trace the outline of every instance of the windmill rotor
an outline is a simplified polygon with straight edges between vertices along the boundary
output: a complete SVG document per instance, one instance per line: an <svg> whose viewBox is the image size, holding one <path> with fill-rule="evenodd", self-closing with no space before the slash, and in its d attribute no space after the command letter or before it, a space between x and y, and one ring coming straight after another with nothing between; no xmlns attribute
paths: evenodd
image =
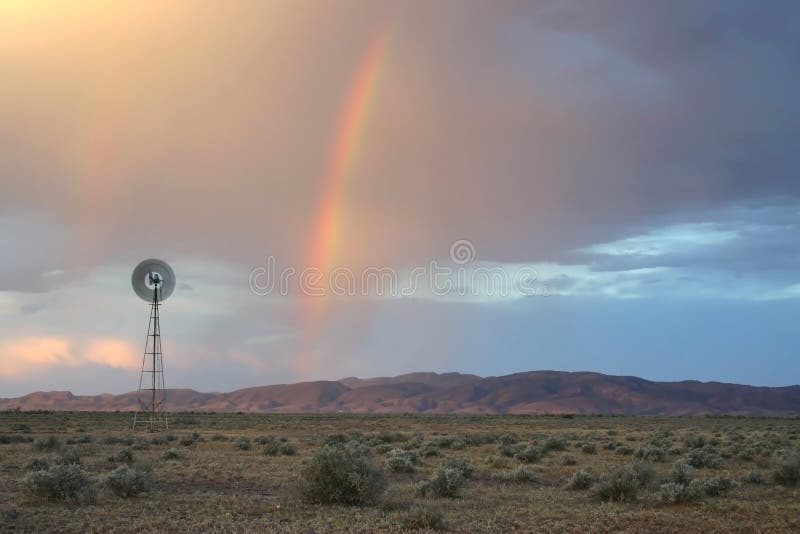
<svg viewBox="0 0 800 534"><path fill-rule="evenodd" d="M159 301L165 300L171 295L175 288L175 275L173 270L167 263L162 260L152 258L144 260L137 265L132 274L132 286L136 294L145 301L151 303L154 299L157 288Z"/></svg>

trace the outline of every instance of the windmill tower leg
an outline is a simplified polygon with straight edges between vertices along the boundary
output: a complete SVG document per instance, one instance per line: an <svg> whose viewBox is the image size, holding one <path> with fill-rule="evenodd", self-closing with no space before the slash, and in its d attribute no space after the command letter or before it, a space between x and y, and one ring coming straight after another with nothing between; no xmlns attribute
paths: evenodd
<svg viewBox="0 0 800 534"><path fill-rule="evenodd" d="M139 408L135 414L132 429L136 429L138 425L145 426L152 432L168 428L166 408L166 396L162 353L161 346L159 305L160 307L158 284L156 284L151 307L147 336L143 358L138 391L138 398Z"/></svg>

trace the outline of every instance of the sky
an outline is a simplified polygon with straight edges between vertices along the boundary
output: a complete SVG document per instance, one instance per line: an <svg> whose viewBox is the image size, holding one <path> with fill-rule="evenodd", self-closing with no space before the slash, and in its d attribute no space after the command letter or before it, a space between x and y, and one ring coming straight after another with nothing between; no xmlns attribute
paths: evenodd
<svg viewBox="0 0 800 534"><path fill-rule="evenodd" d="M65 390L85 394L129 392L137 387L150 310L131 290L131 272L138 261L156 256L170 263L177 274L177 289L161 308L166 385L209 391L309 380L392 375L415 371L456 371L491 376L538 369L594 371L663 380L699 379L774 386L800 384L800 150L800 4L792 1L413 1L128 2L0 0L0 376L0 398L41 390Z"/></svg>

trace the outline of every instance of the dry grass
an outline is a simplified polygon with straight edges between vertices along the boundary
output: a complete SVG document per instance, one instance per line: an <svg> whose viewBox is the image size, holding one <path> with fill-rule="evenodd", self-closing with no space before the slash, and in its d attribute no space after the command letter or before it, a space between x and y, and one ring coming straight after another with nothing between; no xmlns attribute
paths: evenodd
<svg viewBox="0 0 800 534"><path fill-rule="evenodd" d="M124 413L0 412L0 532L83 531L132 531L403 532L417 528L468 532L605 532L800 531L800 487L776 483L776 468L785 475L787 452L800 449L800 419L718 417L676 418L573 416L511 416L178 414L171 418L171 431L162 434L130 433L126 428L132 417ZM371 506L307 504L300 491L303 468L325 444L336 444L369 456L377 467L393 465L389 458L413 458L413 469L384 469L388 488ZM71 457L78 457L85 472L96 482L97 494L93 504L45 499L26 491L25 476L43 466L53 468ZM601 502L587 483L571 489L568 482L582 469L600 478L636 461L649 463L656 476L626 502ZM697 465L693 476L709 486L721 477L739 482L719 495L709 495L697 502L666 503L659 488L673 480L672 464L681 459ZM416 490L440 467L464 461L474 469L455 498L432 498ZM149 473L148 491L134 497L121 498L102 483L114 469L126 464ZM284 448L295 447L297 455L263 453L273 443ZM616 452L620 450L644 451L635 456ZM535 449L541 458L518 453Z"/></svg>

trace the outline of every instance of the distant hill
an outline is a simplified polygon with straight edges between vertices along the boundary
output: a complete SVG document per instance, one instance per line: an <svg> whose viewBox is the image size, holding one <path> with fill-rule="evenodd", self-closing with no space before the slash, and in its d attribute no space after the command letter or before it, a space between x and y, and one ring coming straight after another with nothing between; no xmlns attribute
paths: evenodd
<svg viewBox="0 0 800 534"><path fill-rule="evenodd" d="M226 393L202 393L187 389L168 390L168 410L173 411L233 411L291 413L295 412L418 413L486 413L490 414L589 413L640 415L689 415L712 414L751 415L800 415L800 386L774 387L758 387L715 382L682 381L678 382L654 382L635 377L606 375L599 373L583 372L532 371L497 377L485 377L455 373L414 373L393 377L360 379L352 377L334 381L319 381L248 388ZM69 392L34 392L19 398L0 399L0 409L45 410L136 410L136 392L117 395L76 396Z"/></svg>

